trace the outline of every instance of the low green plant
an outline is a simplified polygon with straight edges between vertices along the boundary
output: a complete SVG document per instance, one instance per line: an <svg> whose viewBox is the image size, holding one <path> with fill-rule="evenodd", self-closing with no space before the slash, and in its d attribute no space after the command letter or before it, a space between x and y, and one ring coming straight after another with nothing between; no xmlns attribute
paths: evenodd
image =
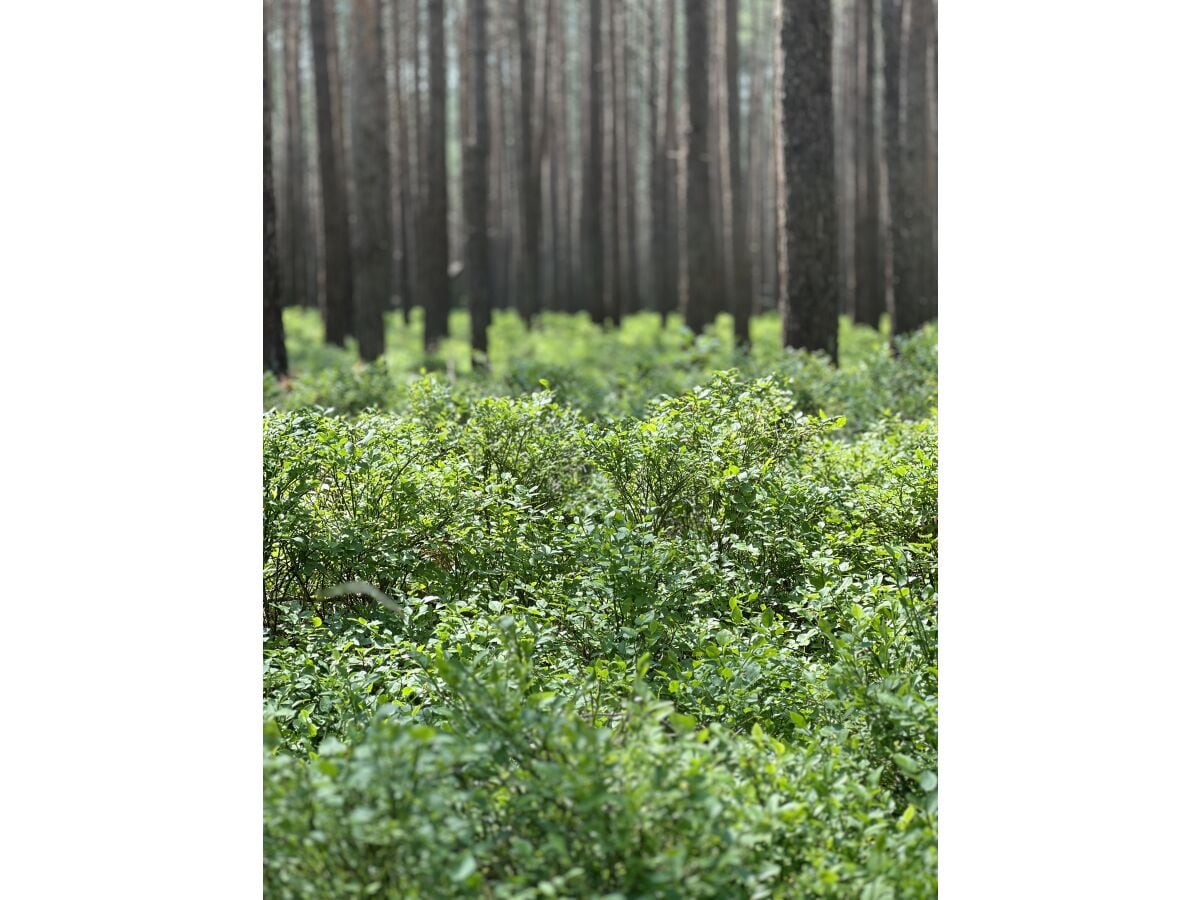
<svg viewBox="0 0 1200 900"><path fill-rule="evenodd" d="M898 341L896 357L872 333L858 336L857 359L837 371L816 357L765 349L741 360L751 371L705 369L727 357L719 327L699 341L636 320L630 331L603 336L604 351L638 360L652 387L583 366L560 384L499 354L491 374L390 376L377 404L296 405L296 385L264 417L264 888L271 897L929 897L937 891L937 448L935 331ZM496 332L511 347L537 347L541 338L500 317ZM597 334L588 323L564 317L547 325L580 342ZM652 375L654 354L663 354L666 374ZM393 357L376 372L403 372Z"/></svg>

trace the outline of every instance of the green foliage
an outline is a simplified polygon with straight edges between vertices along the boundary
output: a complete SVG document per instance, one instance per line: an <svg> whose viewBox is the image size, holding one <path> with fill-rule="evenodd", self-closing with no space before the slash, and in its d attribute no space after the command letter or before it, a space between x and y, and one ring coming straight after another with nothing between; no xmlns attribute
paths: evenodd
<svg viewBox="0 0 1200 900"><path fill-rule="evenodd" d="M546 376L550 334L529 336L498 316L499 353L490 376L395 378L370 404L362 372L348 365L342 396L359 400L331 405L335 374L317 407L297 404L302 374L264 416L264 873L266 896L928 897L937 891L937 479L936 332L901 341L893 358L872 333L855 332L857 360L839 371L810 356L765 349L739 372L708 370L729 357L717 333L695 343L638 317L629 330L603 335L567 316L549 323L581 357L577 369L559 358L561 381ZM406 368L393 356L378 377Z"/></svg>
<svg viewBox="0 0 1200 900"><path fill-rule="evenodd" d="M590 420L608 417L643 416L655 399L677 396L706 381L713 371L737 368L746 379L775 376L805 414L846 415L848 437L889 413L909 419L923 419L936 404L936 325L895 341L895 354L878 331L843 320L840 338L842 365L836 369L820 356L781 349L778 317L762 316L752 322L753 349L748 355L733 346L731 321L726 315L695 341L674 315L664 329L655 314L642 313L627 317L619 331L598 329L586 315L545 314L534 331L527 331L516 313L499 310L490 329L490 373L477 373L470 368L469 320L462 310L451 314L451 335L434 358L423 350L420 310L407 327L396 313L388 316L386 357L368 367L356 362L352 346L344 350L322 345L320 320L312 309L285 309L285 328L294 375L283 388L271 377L264 379L265 408L294 409L321 407L352 415L368 409L404 412L407 406L403 384L429 370L453 380L459 396L502 395L521 396L549 387L560 401Z"/></svg>

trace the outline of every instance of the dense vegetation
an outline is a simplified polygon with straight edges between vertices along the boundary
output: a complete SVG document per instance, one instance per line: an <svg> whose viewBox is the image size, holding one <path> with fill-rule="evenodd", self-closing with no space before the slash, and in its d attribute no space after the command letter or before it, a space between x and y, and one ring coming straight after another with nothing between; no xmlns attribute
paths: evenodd
<svg viewBox="0 0 1200 900"><path fill-rule="evenodd" d="M288 897L795 896L928 897L936 893L937 787L937 493L936 328L901 340L894 356L876 332L843 323L842 368L762 339L751 356L736 356L721 328L696 342L647 315L604 333L582 318L550 317L531 335L508 313L496 317L490 374L469 370L465 319L454 319L442 360L421 356L420 323L390 322L389 355L369 367L353 363L353 352L322 347L316 316L291 309L287 325L294 379L265 383L264 448L264 876L267 895ZM778 334L778 320L763 318L753 327Z"/></svg>

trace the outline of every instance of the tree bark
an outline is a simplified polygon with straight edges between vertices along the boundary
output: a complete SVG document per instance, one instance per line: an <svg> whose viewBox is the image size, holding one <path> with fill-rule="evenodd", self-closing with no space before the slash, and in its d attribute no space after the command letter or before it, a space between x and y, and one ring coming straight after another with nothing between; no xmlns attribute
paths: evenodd
<svg viewBox="0 0 1200 900"><path fill-rule="evenodd" d="M487 226L488 170L489 138L486 35L487 19L487 5L485 0L470 0L469 33L469 58L463 61L468 70L466 87L469 98L469 119L463 122L464 135L463 206L466 235L465 257L467 282L469 286L473 365L487 369L488 348L487 329L490 312L489 307L492 290Z"/></svg>
<svg viewBox="0 0 1200 900"><path fill-rule="evenodd" d="M587 301L587 308L594 323L602 324L604 320L604 242L600 211L600 204L603 175L603 63L601 53L601 0L589 0L587 70L585 78L587 85L587 128L581 139L583 158L583 179L580 209L580 235L582 255L582 285Z"/></svg>
<svg viewBox="0 0 1200 900"><path fill-rule="evenodd" d="M706 5L702 0L686 0L687 56L687 91L689 124L687 174L687 246L688 280L684 320L695 336L714 318L718 289L717 244L714 229L712 171L710 156L708 59L710 51Z"/></svg>
<svg viewBox="0 0 1200 900"><path fill-rule="evenodd" d="M405 24L401 13L404 4L399 0L391 0L391 41L393 81L394 86L392 103L395 111L395 152L393 158L393 252L394 264L393 289L399 296L405 326L410 323L412 303L412 278L410 272L412 258L409 248L409 222L410 200L408 191L409 169L407 106L403 68L403 57Z"/></svg>
<svg viewBox="0 0 1200 900"><path fill-rule="evenodd" d="M738 30L738 0L725 0L725 75L726 81L729 182L731 202L731 234L732 308L735 344L746 348L750 347L750 278L748 266L746 212L746 188L741 166L741 126Z"/></svg>
<svg viewBox="0 0 1200 900"><path fill-rule="evenodd" d="M425 347L433 352L441 339L449 335L450 287L449 282L448 199L446 144L446 69L445 0L429 0L428 9L429 15L427 49L429 88L428 128L425 137L427 156L425 171L428 192L425 225L427 265L425 331Z"/></svg>
<svg viewBox="0 0 1200 900"><path fill-rule="evenodd" d="M317 117L317 131L323 215L323 235L325 254L325 293L324 316L325 342L342 347L352 328L353 308L350 223L346 188L345 162L341 149L341 126L335 119L334 93L331 88L330 69L336 65L336 28L328 0L310 0L310 21Z"/></svg>
<svg viewBox="0 0 1200 900"><path fill-rule="evenodd" d="M380 0L355 0L352 10L353 41L353 149L357 207L355 238L355 331L362 360L373 361L384 352L384 313L390 296L391 266L391 212L387 131L386 74L383 56L383 39Z"/></svg>
<svg viewBox="0 0 1200 900"><path fill-rule="evenodd" d="M619 114L622 125L621 166L623 189L624 222L626 250L625 254L624 309L626 313L635 312L641 308L639 286L637 205L635 188L637 175L634 147L636 131L630 98L630 48L632 44L628 12L622 4L618 4L618 33L620 37L620 67Z"/></svg>
<svg viewBox="0 0 1200 900"><path fill-rule="evenodd" d="M609 287L608 318L615 327L620 327L625 296L625 249L620 239L620 226L624 208L620 176L622 133L619 96L620 84L620 69L618 59L619 40L616 25L616 10L619 0L607 0L608 16L607 40L608 60L607 104L605 138L608 165L607 184L604 189L605 213L609 231L606 283Z"/></svg>
<svg viewBox="0 0 1200 900"><path fill-rule="evenodd" d="M281 231L283 241L283 305L305 306L307 261L306 257L305 226L307 215L304 193L304 173L299 60L299 0L285 0L282 6L284 33L283 51L285 113L284 212Z"/></svg>
<svg viewBox="0 0 1200 900"><path fill-rule="evenodd" d="M533 314L542 307L539 252L541 239L541 187L540 182L541 154L536 151L533 115L534 93L534 56L531 42L527 0L516 0L516 22L519 50L520 76L520 160L521 182L520 198L523 246L523 287L518 299L521 315L528 328L532 324Z"/></svg>
<svg viewBox="0 0 1200 900"><path fill-rule="evenodd" d="M881 194L880 189L880 100L877 85L879 75L875 55L877 7L880 0L858 0L859 29L858 68L860 90L858 98L857 209L855 240L855 300L853 313L855 321L878 329L885 307L886 283L880 241Z"/></svg>
<svg viewBox="0 0 1200 900"><path fill-rule="evenodd" d="M288 367L280 301L280 276L277 250L275 204L272 163L272 141L269 66L266 34L264 30L263 99L264 140L263 151L264 252L263 279L263 304L264 370L279 376L285 375Z"/></svg>
<svg viewBox="0 0 1200 900"><path fill-rule="evenodd" d="M780 301L784 347L825 352L836 365L838 358L838 298L837 216L834 183L834 130L832 100L832 21L829 0L776 0L779 19L777 54L779 139L781 157L779 196L780 242Z"/></svg>
<svg viewBox="0 0 1200 900"><path fill-rule="evenodd" d="M930 164L932 156L929 145L932 133L929 93L929 43L933 25L932 0L904 0L901 20L899 90L898 102L899 162L896 220L893 232L895 247L895 315L893 334L899 335L914 331L938 316L935 287L936 265L934 250L933 186L936 182Z"/></svg>

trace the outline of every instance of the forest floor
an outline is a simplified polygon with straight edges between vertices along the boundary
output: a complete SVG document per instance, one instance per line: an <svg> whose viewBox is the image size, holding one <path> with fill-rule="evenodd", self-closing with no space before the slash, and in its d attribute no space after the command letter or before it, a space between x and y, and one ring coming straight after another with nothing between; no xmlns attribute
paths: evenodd
<svg viewBox="0 0 1200 900"><path fill-rule="evenodd" d="M842 323L842 366L780 348L777 318L756 318L750 354L732 349L727 319L694 343L674 320L664 330L652 314L631 317L619 331L600 331L583 317L551 316L531 334L511 312L495 316L489 373L470 370L465 315L452 316L452 336L437 359L423 355L420 323L390 317L386 358L364 367L347 351L322 346L315 312L288 309L285 323L294 375L286 384L264 380L264 890L269 897L403 896L928 897L937 892L937 327L897 340L894 354L877 331Z"/></svg>

